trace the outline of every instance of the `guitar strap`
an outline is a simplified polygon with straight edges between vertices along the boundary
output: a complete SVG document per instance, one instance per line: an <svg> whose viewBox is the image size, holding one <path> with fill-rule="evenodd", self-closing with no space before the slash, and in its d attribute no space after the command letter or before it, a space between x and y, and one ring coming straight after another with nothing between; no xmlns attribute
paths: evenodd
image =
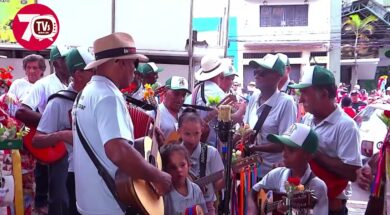
<svg viewBox="0 0 390 215"><path fill-rule="evenodd" d="M52 94L52 95L48 97L48 101L46 102L50 102L49 101L55 98L60 98L72 101L75 101L77 94L76 92L68 90L61 90L57 92L58 93Z"/></svg>
<svg viewBox="0 0 390 215"><path fill-rule="evenodd" d="M77 120L75 120L76 128L78 136L84 148L91 160L94 164L98 171L98 173L102 178L106 184L111 193L123 212L125 213L128 207L121 202L120 202L115 186L115 182L114 180L103 165L100 162L91 148L87 141L84 137L78 124ZM77 97L76 100L76 108L77 108L79 100L80 97L82 92L80 92Z"/></svg>
<svg viewBox="0 0 390 215"><path fill-rule="evenodd" d="M254 131L255 129L255 135L254 135L252 140L250 141L254 143L255 140L263 125L269 113L272 108L272 107L266 104L263 106L265 106L255 125L253 129Z"/></svg>
<svg viewBox="0 0 390 215"><path fill-rule="evenodd" d="M311 172L308 178L303 184L304 188L305 187L308 185L306 184L310 184L309 183L315 176L313 172Z"/></svg>
<svg viewBox="0 0 390 215"><path fill-rule="evenodd" d="M197 96L199 92L200 89L200 91L202 100L206 106L207 102L205 96L204 83L202 82L197 85L193 91L191 103L192 105L196 105L197 97Z"/></svg>
<svg viewBox="0 0 390 215"><path fill-rule="evenodd" d="M207 144L203 143L201 143L201 153L199 158L200 170L199 174L200 178L204 177L206 174L207 155Z"/></svg>

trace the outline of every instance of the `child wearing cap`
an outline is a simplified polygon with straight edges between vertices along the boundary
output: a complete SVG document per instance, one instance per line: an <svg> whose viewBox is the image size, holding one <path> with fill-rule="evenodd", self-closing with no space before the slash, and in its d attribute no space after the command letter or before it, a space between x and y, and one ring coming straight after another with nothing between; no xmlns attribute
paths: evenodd
<svg viewBox="0 0 390 215"><path fill-rule="evenodd" d="M289 177L296 177L300 178L300 182L304 187L306 189L313 190L317 200L317 202L312 213L310 214L323 215L328 214L328 206L327 189L324 182L313 174L308 163L308 162L316 151L318 146L318 138L315 132L308 126L298 123L293 123L283 135L277 135L271 134L266 137L271 143L283 144L283 160L286 167L279 167L270 171L262 180L253 186L252 191L248 199L248 214L258 214L258 210L255 200L260 189L272 190L286 193L285 184ZM283 212L283 206L278 207L279 212Z"/></svg>

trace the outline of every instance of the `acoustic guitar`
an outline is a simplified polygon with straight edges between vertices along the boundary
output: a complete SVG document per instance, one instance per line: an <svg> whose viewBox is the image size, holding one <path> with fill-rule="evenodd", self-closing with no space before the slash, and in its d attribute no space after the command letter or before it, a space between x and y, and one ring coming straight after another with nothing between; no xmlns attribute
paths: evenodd
<svg viewBox="0 0 390 215"><path fill-rule="evenodd" d="M213 183L218 180L222 178L223 178L223 174L224 170L220 170L220 171L215 172L207 176L206 176L199 178L190 173L189 175L190 180L192 180L192 182L196 184L200 187L202 191L206 192L206 185Z"/></svg>
<svg viewBox="0 0 390 215"><path fill-rule="evenodd" d="M259 211L259 215L265 215L269 214L276 215L283 215L276 211L279 203L284 203L282 204L287 205L286 197L286 193L274 192L272 190L268 191L262 189L258 192L257 199L257 204ZM316 203L317 203L317 199L314 194L312 190L306 190L302 191L298 191L294 193L291 202L291 207L296 210L313 209Z"/></svg>
<svg viewBox="0 0 390 215"><path fill-rule="evenodd" d="M163 198L157 194L155 188L152 183L139 179L133 179L126 174L118 170L116 173L115 178L116 190L118 194L120 201L126 205L133 207L139 210L142 214L160 215L164 215L164 205ZM143 138L143 147L141 146L140 152L144 157L147 162L161 170L162 168L162 164L161 157L158 150L158 144L156 138L154 134L156 126L160 125L160 119L161 119L159 111L157 107L156 112L156 118L149 131L149 135ZM153 95L147 98L153 105L158 106L154 99Z"/></svg>

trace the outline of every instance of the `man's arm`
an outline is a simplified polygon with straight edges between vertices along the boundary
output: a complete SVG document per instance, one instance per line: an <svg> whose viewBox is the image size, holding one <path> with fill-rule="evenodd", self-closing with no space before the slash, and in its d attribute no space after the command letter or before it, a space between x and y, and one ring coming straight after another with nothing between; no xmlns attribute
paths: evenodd
<svg viewBox="0 0 390 215"><path fill-rule="evenodd" d="M33 147L39 148L43 148L53 146L55 146L58 142L63 141L67 143L72 144L73 142L72 130L64 130L56 132L46 134L46 133L41 132L37 131L33 139L32 138L32 143Z"/></svg>
<svg viewBox="0 0 390 215"><path fill-rule="evenodd" d="M152 182L156 187L159 194L162 195L168 192L171 188L171 176L168 174L159 170L155 167L146 162L139 152L134 149L126 140L117 138L108 141L104 146L107 157L122 171L131 177L135 179L141 179Z"/></svg>
<svg viewBox="0 0 390 215"><path fill-rule="evenodd" d="M24 104L22 104L22 107L16 111L15 115L16 119L20 120L28 126L32 126L37 127L41 117L41 114L35 111L34 111L28 106Z"/></svg>
<svg viewBox="0 0 390 215"><path fill-rule="evenodd" d="M343 163L340 159L336 158L333 158L323 153L319 152L317 152L313 157L315 161L317 161L319 165L320 165L329 171L335 174L340 177L353 182L356 180L356 170L360 168L360 166L356 166Z"/></svg>

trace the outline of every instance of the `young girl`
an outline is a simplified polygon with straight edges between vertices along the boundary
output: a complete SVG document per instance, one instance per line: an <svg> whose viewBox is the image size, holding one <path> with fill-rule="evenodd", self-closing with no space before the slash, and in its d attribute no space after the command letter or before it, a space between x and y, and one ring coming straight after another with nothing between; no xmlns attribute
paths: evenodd
<svg viewBox="0 0 390 215"><path fill-rule="evenodd" d="M196 177L199 178L218 172L220 172L221 177L216 181L207 185L202 189L204 192L204 197L207 205L208 215L212 215L216 214L214 204L216 197L215 193L224 187L224 183L223 174L224 166L221 157L216 148L207 145L200 142L200 140L202 133L202 121L200 117L197 112L193 109L187 108L182 113L179 118L178 123L178 132L179 132L183 142L183 144L188 151L190 155L191 166L190 169L191 174Z"/></svg>
<svg viewBox="0 0 390 215"><path fill-rule="evenodd" d="M195 206L199 205L205 213L207 210L202 192L199 187L199 186L192 182L188 179L189 169L189 157L186 148L181 145L177 144L168 144L170 145L165 145L160 149L162 158L163 170L170 174L172 178L172 182L174 189L170 192L164 196L164 214L176 215L179 214L184 214L186 210Z"/></svg>

